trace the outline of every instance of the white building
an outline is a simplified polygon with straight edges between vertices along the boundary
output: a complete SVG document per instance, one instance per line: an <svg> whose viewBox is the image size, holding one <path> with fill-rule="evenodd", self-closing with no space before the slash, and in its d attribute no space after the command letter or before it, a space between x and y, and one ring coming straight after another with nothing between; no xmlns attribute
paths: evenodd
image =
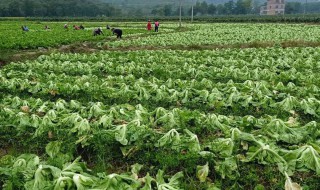
<svg viewBox="0 0 320 190"><path fill-rule="evenodd" d="M267 0L267 5L260 8L260 15L283 15L285 11L285 0Z"/></svg>

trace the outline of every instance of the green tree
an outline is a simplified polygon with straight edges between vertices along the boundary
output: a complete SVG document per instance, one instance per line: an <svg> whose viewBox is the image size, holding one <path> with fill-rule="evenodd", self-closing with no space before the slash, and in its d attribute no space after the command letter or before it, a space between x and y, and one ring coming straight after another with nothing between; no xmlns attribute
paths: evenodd
<svg viewBox="0 0 320 190"><path fill-rule="evenodd" d="M22 12L21 7L20 1L11 1L8 6L8 16L19 17L19 16L23 16Z"/></svg>
<svg viewBox="0 0 320 190"><path fill-rule="evenodd" d="M194 7L194 11L193 9L194 12L194 15L201 14L201 3L198 1L197 1Z"/></svg>
<svg viewBox="0 0 320 190"><path fill-rule="evenodd" d="M285 9L285 14L293 14L302 13L303 11L303 7L301 3L299 2L288 2L287 4L286 2Z"/></svg>
<svg viewBox="0 0 320 190"><path fill-rule="evenodd" d="M217 14L219 15L223 15L227 14L227 10L225 6L221 4L219 4L219 6L218 4L216 8L217 10Z"/></svg>
<svg viewBox="0 0 320 190"><path fill-rule="evenodd" d="M164 12L164 16L171 16L172 14L172 5L165 5L163 9L164 9L163 12Z"/></svg>
<svg viewBox="0 0 320 190"><path fill-rule="evenodd" d="M308 13L319 13L320 11L320 2L310 2L307 4L306 11Z"/></svg>
<svg viewBox="0 0 320 190"><path fill-rule="evenodd" d="M206 1L203 1L200 5L200 12L203 16L204 15L208 13L208 5Z"/></svg>
<svg viewBox="0 0 320 190"><path fill-rule="evenodd" d="M252 0L238 0L235 5L234 12L234 14L247 14L252 13L253 10L252 5L253 4Z"/></svg>
<svg viewBox="0 0 320 190"><path fill-rule="evenodd" d="M225 12L224 14L229 14L227 15L234 14L235 8L235 4L232 0L224 4Z"/></svg>
<svg viewBox="0 0 320 190"><path fill-rule="evenodd" d="M104 3L99 0L19 0L21 1L15 0L6 0L0 2L0 16L46 16L50 17L57 16L94 16L105 15L112 16L118 14L122 14L120 10L116 9L112 6L107 3Z"/></svg>
<svg viewBox="0 0 320 190"><path fill-rule="evenodd" d="M209 15L213 15L216 14L217 10L216 6L214 4L210 4L208 7L208 13Z"/></svg>
<svg viewBox="0 0 320 190"><path fill-rule="evenodd" d="M34 11L35 13L34 8L34 3L35 5L34 1L30 0L25 0L24 3L24 15L27 16L34 16Z"/></svg>
<svg viewBox="0 0 320 190"><path fill-rule="evenodd" d="M244 0L238 0L235 5L234 12L234 14L246 14L246 9L245 5Z"/></svg>

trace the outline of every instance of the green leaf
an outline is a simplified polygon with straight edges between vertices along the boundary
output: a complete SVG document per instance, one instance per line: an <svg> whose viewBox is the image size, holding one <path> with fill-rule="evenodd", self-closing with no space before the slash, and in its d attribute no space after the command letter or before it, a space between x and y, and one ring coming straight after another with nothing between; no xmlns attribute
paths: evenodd
<svg viewBox="0 0 320 190"><path fill-rule="evenodd" d="M60 147L61 149L62 142L58 141L54 141L49 143L48 143L46 147L46 153L52 158L54 158L60 151Z"/></svg>
<svg viewBox="0 0 320 190"><path fill-rule="evenodd" d="M287 176L287 178L285 184L285 190L302 190L301 186L299 184L292 182L290 177Z"/></svg>
<svg viewBox="0 0 320 190"><path fill-rule="evenodd" d="M163 137L158 140L157 146L162 147L166 145L172 145L173 149L174 148L180 144L181 139L180 138L180 134L175 130L177 129L173 129L171 130L164 135Z"/></svg>
<svg viewBox="0 0 320 190"><path fill-rule="evenodd" d="M128 140L126 139L127 129L127 125L123 124L125 125L120 125L116 127L115 132L115 139L123 145L127 145L128 144Z"/></svg>
<svg viewBox="0 0 320 190"><path fill-rule="evenodd" d="M184 133L185 132L190 136L188 137L187 138L185 144L187 144L189 150L193 152L196 152L197 153L201 151L201 149L200 145L199 140L196 134L194 134L190 131L188 129L184 129Z"/></svg>
<svg viewBox="0 0 320 190"><path fill-rule="evenodd" d="M237 164L236 159L235 157L228 157L230 158L225 158L224 161L220 162L217 162L216 167L215 165L215 170L221 175L222 179L225 179L227 177L231 179L237 179L235 178L239 177L238 168Z"/></svg>
<svg viewBox="0 0 320 190"><path fill-rule="evenodd" d="M55 185L53 190L60 190L71 189L73 184L72 181L73 180L69 177L61 177L63 176L59 177L55 182Z"/></svg>
<svg viewBox="0 0 320 190"><path fill-rule="evenodd" d="M143 178L143 182L145 183L144 187L141 188L141 190L153 190L152 187L152 181L155 181L155 179L151 177L150 176L148 172L147 175Z"/></svg>
<svg viewBox="0 0 320 190"><path fill-rule="evenodd" d="M175 175L170 178L168 183L166 183L164 177L163 178L164 172L165 171L159 170L156 176L157 189L160 190L180 190L179 185L180 184L179 179L183 177L183 173L181 172L176 173Z"/></svg>
<svg viewBox="0 0 320 190"><path fill-rule="evenodd" d="M223 138L219 138L213 142L209 145L207 146L212 152L219 153L217 154L221 157L227 157L231 156L233 152L234 144L233 140L230 138L225 139Z"/></svg>
<svg viewBox="0 0 320 190"><path fill-rule="evenodd" d="M75 174L73 177L73 181L75 184L77 188L77 190L87 190L88 188L93 186L94 182L93 178L91 177L86 176L79 174Z"/></svg>
<svg viewBox="0 0 320 190"><path fill-rule="evenodd" d="M202 166L197 166L197 176L200 181L201 182L205 182L207 177L209 173L209 168L208 163L207 161L206 165Z"/></svg>
<svg viewBox="0 0 320 190"><path fill-rule="evenodd" d="M143 165L137 163L133 165L132 164L131 169L132 177L136 180L138 180L139 177L138 176L139 171L142 169Z"/></svg>

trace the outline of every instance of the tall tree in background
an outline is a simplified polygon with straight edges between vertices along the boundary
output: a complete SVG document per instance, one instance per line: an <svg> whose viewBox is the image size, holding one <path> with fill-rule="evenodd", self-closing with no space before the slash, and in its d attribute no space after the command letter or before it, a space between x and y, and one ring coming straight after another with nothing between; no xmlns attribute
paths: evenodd
<svg viewBox="0 0 320 190"><path fill-rule="evenodd" d="M306 7L306 12L309 13L320 13L320 2L309 2Z"/></svg>
<svg viewBox="0 0 320 190"><path fill-rule="evenodd" d="M252 0L238 0L236 3L234 11L235 14L248 14L252 13Z"/></svg>
<svg viewBox="0 0 320 190"><path fill-rule="evenodd" d="M79 16L98 16L104 15L113 16L116 14L121 14L121 11L106 3L103 3L98 0L18 0L1 0L0 7L0 16L7 16L16 17L27 16L25 17L42 16L51 17L55 16L59 17L64 16L70 16L74 17Z"/></svg>
<svg viewBox="0 0 320 190"><path fill-rule="evenodd" d="M163 9L164 9L164 16L171 16L172 14L172 5L165 5Z"/></svg>
<svg viewBox="0 0 320 190"><path fill-rule="evenodd" d="M230 15L234 13L235 7L235 3L231 0L230 1L224 4L225 10L225 14Z"/></svg>
<svg viewBox="0 0 320 190"><path fill-rule="evenodd" d="M214 4L210 4L208 7L208 14L211 15L215 15L217 11L217 9L215 5Z"/></svg>
<svg viewBox="0 0 320 190"><path fill-rule="evenodd" d="M217 8L217 13L218 15L222 15L227 14L227 10L225 6L221 4L219 4L218 6L217 4L216 10Z"/></svg>
<svg viewBox="0 0 320 190"><path fill-rule="evenodd" d="M302 13L303 11L303 7L301 3L299 2L288 2L287 4L286 2L285 10L285 14L293 14Z"/></svg>
<svg viewBox="0 0 320 190"><path fill-rule="evenodd" d="M205 1L203 1L200 5L200 12L202 15L206 15L208 12L208 3Z"/></svg>
<svg viewBox="0 0 320 190"><path fill-rule="evenodd" d="M34 8L35 8L34 6L35 2L31 0L25 0L24 3L24 15L34 15Z"/></svg>
<svg viewBox="0 0 320 190"><path fill-rule="evenodd" d="M14 0L16 1L11 1L8 6L7 13L8 11L8 16L19 17L23 16L21 8L20 1L18 1Z"/></svg>

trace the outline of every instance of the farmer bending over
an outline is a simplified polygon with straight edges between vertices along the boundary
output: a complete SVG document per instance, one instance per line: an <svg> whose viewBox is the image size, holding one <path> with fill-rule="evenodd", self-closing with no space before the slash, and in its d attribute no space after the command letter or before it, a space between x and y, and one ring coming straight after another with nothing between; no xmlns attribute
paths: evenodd
<svg viewBox="0 0 320 190"><path fill-rule="evenodd" d="M29 29L27 26L22 26L21 29L26 32L30 30Z"/></svg>
<svg viewBox="0 0 320 190"><path fill-rule="evenodd" d="M117 38L122 38L122 30L120 29L115 29L113 28L111 29L114 35L115 33L117 36Z"/></svg>
<svg viewBox="0 0 320 190"><path fill-rule="evenodd" d="M80 27L76 25L73 25L74 30L80 30Z"/></svg>
<svg viewBox="0 0 320 190"><path fill-rule="evenodd" d="M103 34L104 35L101 29L99 28L95 29L93 32L93 36L95 36Z"/></svg>

